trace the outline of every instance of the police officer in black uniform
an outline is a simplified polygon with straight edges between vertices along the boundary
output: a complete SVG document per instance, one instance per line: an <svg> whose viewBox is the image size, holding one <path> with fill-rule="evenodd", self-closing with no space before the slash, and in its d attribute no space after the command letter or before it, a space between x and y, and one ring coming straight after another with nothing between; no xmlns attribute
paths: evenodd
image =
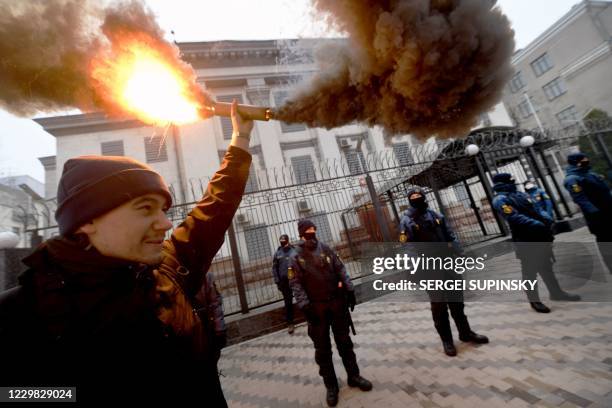
<svg viewBox="0 0 612 408"><path fill-rule="evenodd" d="M372 390L372 383L361 376L349 332L351 323L349 311L354 309L356 302L353 285L342 262L334 251L323 243L317 240L315 223L307 219L298 221L298 229L301 240L294 248L296 253L292 260L288 275L296 302L308 320L308 334L315 346L315 359L327 390L326 399L329 406L337 406L339 389L332 359L332 349L329 332L331 326L338 351L341 357L348 376L348 386L357 387L364 391Z"/></svg>
<svg viewBox="0 0 612 408"><path fill-rule="evenodd" d="M289 242L289 238L287 234L282 234L279 239L280 245L274 255L272 268L274 281L278 289L282 294L284 299L286 320L289 334L294 333L293 314L293 297L291 287L290 287L287 273L290 262L290 258L294 255L293 247Z"/></svg>
<svg viewBox="0 0 612 408"><path fill-rule="evenodd" d="M493 206L500 215L505 218L510 227L513 241L518 243L515 246L516 255L521 262L523 280L536 280L539 273L549 290L551 300L576 301L580 300L580 296L568 293L562 290L554 274L552 265L553 251L552 244L554 237L552 230L553 220L547 216L545 212L538 211L529 195L517 190L515 181L510 173L499 173L493 177L495 196ZM537 313L549 313L550 309L540 301L537 285L535 289L527 291L527 296L531 306ZM531 244L522 244L527 241Z"/></svg>
<svg viewBox="0 0 612 408"><path fill-rule="evenodd" d="M601 255L610 273L612 273L612 194L603 177L592 171L589 158L584 153L575 153L569 155L567 159L568 163L564 185L571 195L572 199L581 209L590 232L595 235Z"/></svg>
<svg viewBox="0 0 612 408"><path fill-rule="evenodd" d="M437 244L423 248L428 254L444 258L448 255L452 255L463 252L456 237L443 216L428 208L428 204L422 190L417 188L409 191L409 201L411 208L404 213L400 222L400 241L408 243L423 242L435 242L448 243L444 247ZM490 342L487 337L473 332L464 311L463 293L460 289L452 291L429 291L432 315L435 327L442 341L445 354L449 356L456 356L457 352L454 345L448 313L449 309L459 333L459 339L464 342L470 342L478 344L484 344ZM435 271L433 278L445 280L456 280L460 277L453 271Z"/></svg>

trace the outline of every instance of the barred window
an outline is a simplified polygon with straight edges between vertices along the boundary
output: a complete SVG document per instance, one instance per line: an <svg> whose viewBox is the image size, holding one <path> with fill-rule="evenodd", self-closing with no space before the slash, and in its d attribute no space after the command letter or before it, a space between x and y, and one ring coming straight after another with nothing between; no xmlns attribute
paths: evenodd
<svg viewBox="0 0 612 408"><path fill-rule="evenodd" d="M518 109L523 119L529 118L533 113L529 104L527 101L523 101L518 105Z"/></svg>
<svg viewBox="0 0 612 408"><path fill-rule="evenodd" d="M400 166L407 166L413 164L414 162L410 148L410 144L406 142L398 143L393 145L393 150L397 160Z"/></svg>
<svg viewBox="0 0 612 408"><path fill-rule="evenodd" d="M315 224L317 230L316 234L318 239L324 243L330 243L332 240L332 235L330 226L329 221L325 213L318 213L310 216L309 215L309 219Z"/></svg>
<svg viewBox="0 0 612 408"><path fill-rule="evenodd" d="M249 193L253 192L258 191L259 187L258 186L258 182L255 169L253 165L251 165L245 189L245 193Z"/></svg>
<svg viewBox="0 0 612 408"><path fill-rule="evenodd" d="M518 71L513 77L510 82L510 89L512 93L516 93L517 92L526 86L526 82L525 82L521 71Z"/></svg>
<svg viewBox="0 0 612 408"><path fill-rule="evenodd" d="M233 130L231 118L227 117L220 117L222 132L224 140L230 140L232 136ZM232 103L235 98L239 103L243 103L242 95L238 94L233 95L221 95L216 97L216 101L223 102Z"/></svg>
<svg viewBox="0 0 612 408"><path fill-rule="evenodd" d="M549 101L551 101L566 93L567 90L564 83L561 78L558 77L552 81L545 85L544 84L543 90Z"/></svg>
<svg viewBox="0 0 612 408"><path fill-rule="evenodd" d="M105 142L101 143L101 154L104 156L124 156L124 144L122 140L114 141Z"/></svg>
<svg viewBox="0 0 612 408"><path fill-rule="evenodd" d="M249 260L257 260L271 257L273 253L271 248L266 225L265 224L261 224L244 229L244 232Z"/></svg>
<svg viewBox="0 0 612 408"><path fill-rule="evenodd" d="M470 208L469 194L468 193L466 188L464 184L455 184L457 185L453 185L453 189L457 198L458 202L463 205L466 209Z"/></svg>
<svg viewBox="0 0 612 408"><path fill-rule="evenodd" d="M576 111L575 106L572 105L556 114L556 116L562 126L565 127L575 126L579 120L578 115Z"/></svg>
<svg viewBox="0 0 612 408"><path fill-rule="evenodd" d="M363 152L360 151L350 150L345 151L345 156L350 174L352 175L359 174L363 173L362 163L366 161L363 156Z"/></svg>
<svg viewBox="0 0 612 408"><path fill-rule="evenodd" d="M542 75L548 71L553 68L553 66L549 56L547 53L545 53L531 63L532 68L536 76L538 77Z"/></svg>
<svg viewBox="0 0 612 408"><path fill-rule="evenodd" d="M302 184L316 181L316 175L312 159L310 155L303 156L292 157L291 161L297 184Z"/></svg>
<svg viewBox="0 0 612 408"><path fill-rule="evenodd" d="M282 133L288 133L293 132L302 131L306 130L306 125L299 123L290 124L282 121L280 123ZM288 91L278 91L273 94L275 107L279 107L283 105L288 96Z"/></svg>
<svg viewBox="0 0 612 408"><path fill-rule="evenodd" d="M151 137L144 137L146 160L147 163L164 162L168 160L167 150L165 138L161 136L155 136Z"/></svg>

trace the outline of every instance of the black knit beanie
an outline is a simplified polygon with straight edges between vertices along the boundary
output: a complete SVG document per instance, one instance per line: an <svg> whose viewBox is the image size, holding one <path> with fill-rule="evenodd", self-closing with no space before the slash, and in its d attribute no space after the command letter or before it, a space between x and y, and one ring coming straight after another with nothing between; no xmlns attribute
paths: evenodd
<svg viewBox="0 0 612 408"><path fill-rule="evenodd" d="M57 199L58 205L55 215L61 235L65 236L74 232L81 226L119 206L133 199L146 194L157 193L163 195L169 207L172 203L172 198L168 188L160 175L148 166L136 160L121 156L82 156L70 159L65 163L58 187Z"/></svg>
<svg viewBox="0 0 612 408"><path fill-rule="evenodd" d="M298 221L298 232L300 237L304 236L303 235L309 228L314 227L316 228L315 224L310 220L308 219L303 219Z"/></svg>

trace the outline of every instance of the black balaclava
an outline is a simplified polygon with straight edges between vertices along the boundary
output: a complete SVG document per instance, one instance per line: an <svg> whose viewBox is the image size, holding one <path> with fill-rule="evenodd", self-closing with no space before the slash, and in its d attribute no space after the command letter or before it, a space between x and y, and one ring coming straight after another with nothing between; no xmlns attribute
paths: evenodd
<svg viewBox="0 0 612 408"><path fill-rule="evenodd" d="M298 230L299 236L303 238L305 243L305 247L312 249L316 247L318 242L316 236L316 232L312 233L305 232L310 228L314 227L316 231L316 226L311 220L303 219L298 222Z"/></svg>
<svg viewBox="0 0 612 408"><path fill-rule="evenodd" d="M285 249L289 248L289 238L287 234L282 234L279 239L280 245L283 249Z"/></svg>
<svg viewBox="0 0 612 408"><path fill-rule="evenodd" d="M425 211L428 207L428 203L427 203L425 195L421 189L415 189L410 191L408 196L410 205L414 208L420 211Z"/></svg>

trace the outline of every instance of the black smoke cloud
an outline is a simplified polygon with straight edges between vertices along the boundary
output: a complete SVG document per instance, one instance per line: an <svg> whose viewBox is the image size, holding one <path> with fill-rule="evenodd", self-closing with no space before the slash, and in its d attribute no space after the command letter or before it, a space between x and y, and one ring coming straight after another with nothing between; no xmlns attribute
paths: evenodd
<svg viewBox="0 0 612 408"><path fill-rule="evenodd" d="M514 49L514 33L507 18L491 0L313 0L316 12L325 17L332 27L348 35L347 42L331 44L316 53L321 72L276 111L276 117L287 122L302 122L314 127L332 128L356 122L382 126L388 134L412 134L420 138L462 136L477 123L479 115L489 109L500 100L503 87L512 75L511 57Z"/></svg>

